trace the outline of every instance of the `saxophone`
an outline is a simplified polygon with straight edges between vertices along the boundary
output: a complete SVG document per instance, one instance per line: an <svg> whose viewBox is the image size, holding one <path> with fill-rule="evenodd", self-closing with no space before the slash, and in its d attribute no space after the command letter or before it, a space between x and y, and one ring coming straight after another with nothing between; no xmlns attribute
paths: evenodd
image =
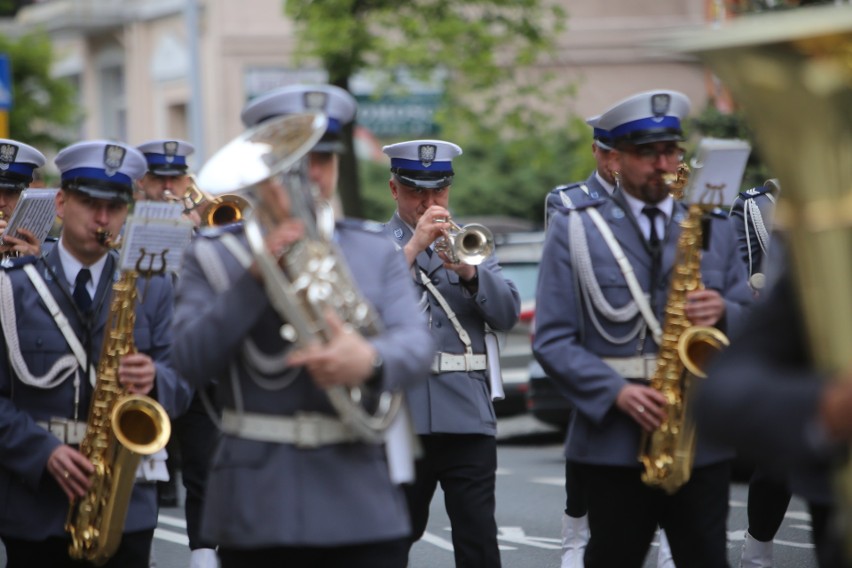
<svg viewBox="0 0 852 568"><path fill-rule="evenodd" d="M124 271L114 285L100 358L98 363L96 384L92 396L87 428L79 450L94 466L90 488L86 495L71 504L65 527L71 538L69 553L72 558L103 566L119 547L140 456L152 454L166 446L171 430L170 421L165 411L159 403L147 396L126 393L118 380L119 362L122 356L135 351L133 340L135 313L137 271Z"/></svg>
<svg viewBox="0 0 852 568"><path fill-rule="evenodd" d="M704 235L702 225L704 210L699 204L691 204L685 219L681 224L682 229L677 245L675 260L663 325L662 337L655 370L649 385L666 397L666 418L655 432L643 432L640 448L639 459L645 470L642 474L642 481L647 485L660 488L672 495L689 480L695 455L695 428L688 411L688 399L693 380L706 377L702 369L709 358L729 343L727 337L717 328L691 325L685 314L686 299L688 292L701 288L700 262Z"/></svg>

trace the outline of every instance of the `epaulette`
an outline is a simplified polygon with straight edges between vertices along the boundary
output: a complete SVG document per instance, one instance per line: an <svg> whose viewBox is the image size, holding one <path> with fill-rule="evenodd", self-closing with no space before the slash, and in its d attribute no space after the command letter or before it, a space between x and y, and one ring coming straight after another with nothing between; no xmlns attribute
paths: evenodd
<svg viewBox="0 0 852 568"><path fill-rule="evenodd" d="M753 199L761 195L772 192L772 188L764 185L765 186L758 186L739 193L739 197L744 200L749 199Z"/></svg>
<svg viewBox="0 0 852 568"><path fill-rule="evenodd" d="M581 203L574 204L571 210L578 211L593 207L598 207L605 204L611 200L604 198L590 198L589 200Z"/></svg>
<svg viewBox="0 0 852 568"><path fill-rule="evenodd" d="M0 261L0 269L7 270L12 270L23 267L27 265L36 263L39 257L34 255L27 255L20 257L7 257Z"/></svg>
<svg viewBox="0 0 852 568"><path fill-rule="evenodd" d="M385 229L385 226L377 221L354 218L344 218L336 221L336 228L342 228L359 230L371 233L383 233Z"/></svg>
<svg viewBox="0 0 852 568"><path fill-rule="evenodd" d="M558 192L572 189L576 188L580 188L585 182L575 182L571 183L557 186L550 191L550 193L558 193Z"/></svg>
<svg viewBox="0 0 852 568"><path fill-rule="evenodd" d="M237 222L225 225L200 227L196 230L196 236L203 238L214 239L218 238L224 234L239 234L243 232L243 222Z"/></svg>

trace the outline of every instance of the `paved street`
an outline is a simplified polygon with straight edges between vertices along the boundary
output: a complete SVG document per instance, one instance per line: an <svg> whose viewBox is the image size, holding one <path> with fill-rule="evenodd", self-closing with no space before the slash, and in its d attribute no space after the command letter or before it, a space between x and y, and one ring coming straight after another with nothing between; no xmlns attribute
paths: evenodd
<svg viewBox="0 0 852 568"><path fill-rule="evenodd" d="M564 505L563 470L560 435L528 416L500 420L499 436L498 507L497 513L502 560L504 568L555 568L559 566L559 551L560 515ZM793 500L775 543L776 568L816 568L811 542L809 518L801 501ZM410 568L450 568L454 567L449 523L443 509L443 499L439 490L434 500L427 534L412 550ZM187 568L189 556L183 514L181 509L163 509L155 536L154 552L158 568ZM729 559L732 566L737 566L746 523L746 485L735 482L731 491L729 529ZM644 568L654 568L656 564L656 547L653 547Z"/></svg>

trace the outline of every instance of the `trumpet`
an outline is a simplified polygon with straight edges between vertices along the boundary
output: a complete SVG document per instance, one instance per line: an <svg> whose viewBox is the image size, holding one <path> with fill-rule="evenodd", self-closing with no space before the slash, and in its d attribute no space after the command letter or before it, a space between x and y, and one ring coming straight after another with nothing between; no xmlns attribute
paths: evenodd
<svg viewBox="0 0 852 568"><path fill-rule="evenodd" d="M183 197L178 196L167 190L164 195L167 201L174 202L181 202L184 207L184 215L196 211L201 219L201 226L208 227L218 227L242 221L248 214L251 208L249 201L245 198L236 194L229 194L219 195L214 197L201 190L197 183L194 175L190 174L189 178L190 182Z"/></svg>
<svg viewBox="0 0 852 568"><path fill-rule="evenodd" d="M435 241L434 250L438 252L444 252L452 263L461 263L475 266L480 264L493 253L495 244L492 232L486 226L476 223L471 223L461 227L449 217L445 218L435 218L436 222L450 223L450 229L444 236Z"/></svg>

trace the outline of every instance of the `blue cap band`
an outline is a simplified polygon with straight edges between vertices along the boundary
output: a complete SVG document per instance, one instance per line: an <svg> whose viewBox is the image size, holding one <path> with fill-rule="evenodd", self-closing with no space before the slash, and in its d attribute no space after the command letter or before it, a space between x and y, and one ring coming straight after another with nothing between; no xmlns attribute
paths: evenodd
<svg viewBox="0 0 852 568"><path fill-rule="evenodd" d="M149 165L175 165L184 166L187 164L185 156L179 155L174 155L170 157L171 161L168 160L169 156L165 154L155 153L145 153L146 160Z"/></svg>
<svg viewBox="0 0 852 568"><path fill-rule="evenodd" d="M35 164L16 162L8 164L8 168L0 170L0 175L3 175L5 173L13 173L25 176L32 178L33 172L36 168Z"/></svg>
<svg viewBox="0 0 852 568"><path fill-rule="evenodd" d="M627 136L635 132L648 131L666 129L673 129L680 130L680 119L674 116L665 116L661 118L648 117L633 121L617 126L609 131L610 136L615 139Z"/></svg>
<svg viewBox="0 0 852 568"><path fill-rule="evenodd" d="M64 172L61 177L61 181L63 182L79 178L86 178L105 181L115 183L124 183L132 188L133 182L128 175L117 172L113 176L108 176L104 170L99 168L76 168Z"/></svg>
<svg viewBox="0 0 852 568"><path fill-rule="evenodd" d="M452 162L448 161L433 161L429 167L425 167L421 161L417 160L411 160L399 158L391 158L391 168L396 168L408 170L433 171L443 171L452 172Z"/></svg>
<svg viewBox="0 0 852 568"><path fill-rule="evenodd" d="M593 130L593 139L609 139L610 135L609 131L599 128L595 127Z"/></svg>

